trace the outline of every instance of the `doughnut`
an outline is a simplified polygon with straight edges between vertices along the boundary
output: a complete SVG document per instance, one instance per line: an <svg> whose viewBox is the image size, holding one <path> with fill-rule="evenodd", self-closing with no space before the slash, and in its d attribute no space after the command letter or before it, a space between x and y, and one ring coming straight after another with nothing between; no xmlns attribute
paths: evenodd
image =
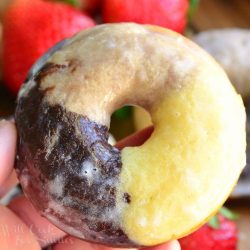
<svg viewBox="0 0 250 250"><path fill-rule="evenodd" d="M250 48L250 29L228 28L226 29L215 29L206 31L199 33L192 38L194 41L212 55L221 65L224 69L228 75L231 81L234 85L238 93L240 93L245 100L250 96L250 64L249 60Z"/></svg>
<svg viewBox="0 0 250 250"><path fill-rule="evenodd" d="M27 80L19 92L15 117L19 135L16 166L17 174L25 194L39 212L55 225L69 234L85 240L115 247L132 247L151 246L182 237L190 233L208 220L219 208L227 198L235 184L245 164L245 112L241 97L236 92L221 67L204 51L192 42L175 32L154 26L146 26L130 23L101 25L81 32L53 48L32 68ZM144 145L119 149L107 142L111 114L120 107L128 104L141 106L150 113L155 129Z"/></svg>

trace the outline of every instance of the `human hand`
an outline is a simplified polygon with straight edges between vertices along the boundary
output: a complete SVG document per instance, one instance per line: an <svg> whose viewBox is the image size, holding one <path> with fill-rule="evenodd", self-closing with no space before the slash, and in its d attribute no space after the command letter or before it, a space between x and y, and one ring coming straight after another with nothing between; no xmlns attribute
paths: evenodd
<svg viewBox="0 0 250 250"><path fill-rule="evenodd" d="M41 217L28 200L22 195L13 199L7 207L0 205L0 240L1 250L37 250L49 246L54 250L118 250L120 249L107 247L86 242L70 236L68 236L45 219ZM0 198L9 190L18 183L13 167L15 158L17 134L15 124L9 121L0 121ZM133 146L142 144L150 135L152 132L152 127L123 140L116 145L120 149L126 146ZM176 240L171 242L154 247L145 248L145 250L180 250L180 246Z"/></svg>

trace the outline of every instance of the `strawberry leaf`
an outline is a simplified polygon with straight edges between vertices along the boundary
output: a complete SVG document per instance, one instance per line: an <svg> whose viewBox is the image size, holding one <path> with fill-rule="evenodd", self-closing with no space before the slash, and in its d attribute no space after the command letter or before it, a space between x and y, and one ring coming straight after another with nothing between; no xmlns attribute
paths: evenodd
<svg viewBox="0 0 250 250"><path fill-rule="evenodd" d="M222 207L219 211L219 213L225 217L226 218L230 220L236 220L240 217L239 216L237 213L233 212L227 208L226 207Z"/></svg>
<svg viewBox="0 0 250 250"><path fill-rule="evenodd" d="M198 6L199 2L199 0L191 0L189 2L189 4L188 15L190 21L192 17Z"/></svg>
<svg viewBox="0 0 250 250"><path fill-rule="evenodd" d="M132 108L130 106L126 106L124 107L123 107L116 111L115 112L113 115L115 117L119 120L123 120L126 119L130 117L132 113Z"/></svg>
<svg viewBox="0 0 250 250"><path fill-rule="evenodd" d="M214 216L209 220L207 224L214 229L219 229L220 227L220 223L219 219L217 215Z"/></svg>
<svg viewBox="0 0 250 250"><path fill-rule="evenodd" d="M68 4L74 7L79 8L80 6L80 1L78 0L58 0L56 1L62 2L66 4Z"/></svg>

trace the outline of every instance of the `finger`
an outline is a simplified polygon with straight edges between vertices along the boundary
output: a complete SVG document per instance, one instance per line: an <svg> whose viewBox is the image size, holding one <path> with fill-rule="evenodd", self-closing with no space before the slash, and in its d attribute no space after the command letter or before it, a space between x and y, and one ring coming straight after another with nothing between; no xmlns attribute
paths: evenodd
<svg viewBox="0 0 250 250"><path fill-rule="evenodd" d="M65 238L62 241L55 246L54 245L53 250L123 250L120 248L113 248L100 245L86 242L76 238L70 236ZM128 250L132 250L132 249L125 249ZM133 250L136 250L134 248Z"/></svg>
<svg viewBox="0 0 250 250"><path fill-rule="evenodd" d="M11 202L8 207L17 215L21 218L30 229L36 237L41 246L44 247L52 244L56 242L60 239L64 237L67 234L60 230L52 224L46 219L41 216L24 196L20 196L11 201Z"/></svg>
<svg viewBox="0 0 250 250"><path fill-rule="evenodd" d="M8 250L12 249L25 250L29 249L30 250L37 250L41 249L41 248L34 235L33 234L21 219L16 216L12 211L7 208L3 206L0 206L0 240L1 250Z"/></svg>
<svg viewBox="0 0 250 250"><path fill-rule="evenodd" d="M16 174L15 176L15 171L13 170L10 177L8 177L8 178L0 188L0 204L4 205L8 205L13 198L19 196L21 192L21 189L16 185L17 181Z"/></svg>
<svg viewBox="0 0 250 250"><path fill-rule="evenodd" d="M15 170L12 170L11 174L7 178L0 187L0 198L1 198L9 192L12 188L18 184L18 181Z"/></svg>
<svg viewBox="0 0 250 250"><path fill-rule="evenodd" d="M13 168L14 164L16 147L17 134L16 129L14 123L9 121L3 120L1 120L0 123L0 185L3 183L10 174Z"/></svg>
<svg viewBox="0 0 250 250"><path fill-rule="evenodd" d="M145 250L181 250L180 245L178 241L170 241L172 242L162 244L154 247L145 248Z"/></svg>
<svg viewBox="0 0 250 250"><path fill-rule="evenodd" d="M119 149L121 149L125 147L132 146L138 146L143 144L151 135L154 129L153 126L149 126L151 127L148 127L127 137L119 141L115 146L116 147Z"/></svg>

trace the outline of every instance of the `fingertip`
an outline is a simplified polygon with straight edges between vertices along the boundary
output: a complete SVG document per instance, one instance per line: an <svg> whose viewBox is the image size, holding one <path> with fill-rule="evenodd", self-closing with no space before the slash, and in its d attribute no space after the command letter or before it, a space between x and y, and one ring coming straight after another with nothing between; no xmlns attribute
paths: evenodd
<svg viewBox="0 0 250 250"><path fill-rule="evenodd" d="M181 250L181 247L179 242L177 241L173 241L170 243L170 247L169 250ZM171 245L172 243L172 247Z"/></svg>
<svg viewBox="0 0 250 250"><path fill-rule="evenodd" d="M165 243L157 246L146 248L144 249L146 250L181 250L181 249L180 245L178 241L175 240L167 243Z"/></svg>
<svg viewBox="0 0 250 250"><path fill-rule="evenodd" d="M16 147L17 133L15 125L12 121L2 120L0 122L0 185L5 181L10 174L13 168L15 159Z"/></svg>
<svg viewBox="0 0 250 250"><path fill-rule="evenodd" d="M2 199L6 199L4 198L8 193L8 192L12 190L12 188L18 184L18 180L14 168L8 177L0 186L0 199L2 203ZM7 203L3 203L1 204L5 204Z"/></svg>
<svg viewBox="0 0 250 250"><path fill-rule="evenodd" d="M101 245L97 244L90 243L73 237L69 236L65 238L59 243L53 247L53 250L124 250L121 248L114 248ZM128 249L128 248L125 250L137 250L135 249Z"/></svg>
<svg viewBox="0 0 250 250"><path fill-rule="evenodd" d="M21 219L16 216L12 211L5 207L1 205L0 206L0 212L1 222L0 224L1 228L0 241L1 249L4 250L12 249L25 250L29 249L30 250L40 250L41 248L32 232L29 229L21 220Z"/></svg>

